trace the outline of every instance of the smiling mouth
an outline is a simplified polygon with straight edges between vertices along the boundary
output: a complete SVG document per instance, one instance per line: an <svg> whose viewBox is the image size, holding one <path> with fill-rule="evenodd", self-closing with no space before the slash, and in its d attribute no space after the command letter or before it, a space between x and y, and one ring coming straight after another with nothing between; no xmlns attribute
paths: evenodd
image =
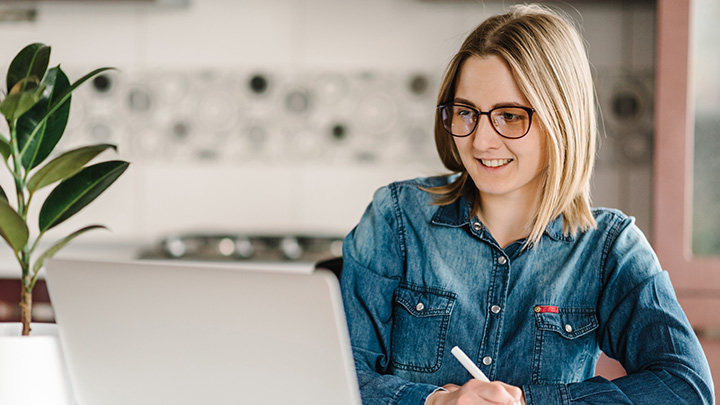
<svg viewBox="0 0 720 405"><path fill-rule="evenodd" d="M482 165L487 167L494 168L498 167L503 166L510 163L513 159L495 159L491 160L483 159L479 159Z"/></svg>

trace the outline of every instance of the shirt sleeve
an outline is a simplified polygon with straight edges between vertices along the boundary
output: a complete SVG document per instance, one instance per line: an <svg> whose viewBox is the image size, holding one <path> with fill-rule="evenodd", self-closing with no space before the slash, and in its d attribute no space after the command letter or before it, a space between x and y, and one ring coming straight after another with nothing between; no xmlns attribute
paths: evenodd
<svg viewBox="0 0 720 405"><path fill-rule="evenodd" d="M343 244L343 269L341 275L341 287L363 405L414 404L423 404L428 396L436 390L438 386L410 382L392 375L387 375L391 361L392 304L394 292L400 282L404 266L404 254L402 240L402 226L393 208L391 190L386 187L379 190L357 226L346 238Z"/></svg>
<svg viewBox="0 0 720 405"><path fill-rule="evenodd" d="M599 377L577 383L553 385L529 385L523 387L528 404L714 404L713 385L707 360L697 338L676 298L668 273L662 270L652 249L640 230L629 219L618 225L617 237L609 239L604 247L603 288L598 306L600 324L598 339L602 351L622 364L628 374L612 381Z"/></svg>

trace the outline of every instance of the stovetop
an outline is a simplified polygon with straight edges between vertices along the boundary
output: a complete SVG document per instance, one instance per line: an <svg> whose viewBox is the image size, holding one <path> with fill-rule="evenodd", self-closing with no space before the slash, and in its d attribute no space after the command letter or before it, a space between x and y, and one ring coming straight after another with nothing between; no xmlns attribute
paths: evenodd
<svg viewBox="0 0 720 405"><path fill-rule="evenodd" d="M200 261L254 261L275 262L282 261L317 262L342 255L342 245L343 237L339 236L288 234L290 235L270 234L189 233L167 236L154 246L143 250L140 254L140 259L176 259Z"/></svg>

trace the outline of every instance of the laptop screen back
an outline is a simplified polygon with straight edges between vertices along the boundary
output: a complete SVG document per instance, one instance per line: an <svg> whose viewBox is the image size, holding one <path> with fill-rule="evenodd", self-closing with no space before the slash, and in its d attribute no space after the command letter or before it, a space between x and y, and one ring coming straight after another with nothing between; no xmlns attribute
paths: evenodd
<svg viewBox="0 0 720 405"><path fill-rule="evenodd" d="M65 260L54 260L48 263L46 277L76 398L79 405L236 404L360 404L347 330L337 281L332 274L323 272L307 274L222 267L209 265L142 262L118 263Z"/></svg>

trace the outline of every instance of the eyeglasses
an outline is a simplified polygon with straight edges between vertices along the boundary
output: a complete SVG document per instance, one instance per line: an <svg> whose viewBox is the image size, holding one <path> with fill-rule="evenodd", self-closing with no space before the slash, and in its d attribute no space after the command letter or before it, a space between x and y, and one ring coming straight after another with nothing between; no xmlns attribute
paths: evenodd
<svg viewBox="0 0 720 405"><path fill-rule="evenodd" d="M462 104L449 103L437 106L437 109L444 127L447 132L456 137L464 137L469 135L476 129L480 115L487 115L492 126L496 133L505 138L512 139L516 139L521 138L528 133L532 122L532 116L535 111L533 108L517 106L499 106L492 109L487 112L483 112L473 107Z"/></svg>

